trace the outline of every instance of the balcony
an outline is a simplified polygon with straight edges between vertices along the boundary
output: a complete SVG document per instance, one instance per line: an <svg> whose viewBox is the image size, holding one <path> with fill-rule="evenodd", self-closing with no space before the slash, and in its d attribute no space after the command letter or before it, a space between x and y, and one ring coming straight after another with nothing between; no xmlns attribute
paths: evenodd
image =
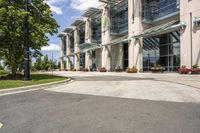
<svg viewBox="0 0 200 133"><path fill-rule="evenodd" d="M157 22L161 20L166 19L170 17L175 16L179 14L179 0L144 0L143 5L143 22L148 23L152 23Z"/></svg>
<svg viewBox="0 0 200 133"><path fill-rule="evenodd" d="M124 0L122 1L120 3L114 4L111 6L111 34L114 35L120 35L128 32L128 0Z"/></svg>

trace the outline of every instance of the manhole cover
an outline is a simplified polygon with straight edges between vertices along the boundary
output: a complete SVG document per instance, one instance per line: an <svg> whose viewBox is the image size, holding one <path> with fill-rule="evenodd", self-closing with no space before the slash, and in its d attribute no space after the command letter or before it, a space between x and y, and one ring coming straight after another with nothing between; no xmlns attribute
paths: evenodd
<svg viewBox="0 0 200 133"><path fill-rule="evenodd" d="M4 127L3 126L3 125L0 121L0 128Z"/></svg>

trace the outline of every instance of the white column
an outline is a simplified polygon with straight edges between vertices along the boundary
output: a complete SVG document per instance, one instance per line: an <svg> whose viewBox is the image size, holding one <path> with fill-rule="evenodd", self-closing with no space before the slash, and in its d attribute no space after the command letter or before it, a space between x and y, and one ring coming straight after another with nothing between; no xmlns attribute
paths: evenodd
<svg viewBox="0 0 200 133"><path fill-rule="evenodd" d="M86 35L85 37L86 43L91 43L92 41L92 30L91 21L88 19L87 18L85 26L86 32L85 36ZM92 53L91 55L92 51L87 51L85 54L85 67L89 69L89 71L92 67Z"/></svg>
<svg viewBox="0 0 200 133"><path fill-rule="evenodd" d="M144 28L145 25L143 25L142 20L142 0L128 0L128 4L129 8L128 7L129 27L129 37L132 37L133 35L137 35L137 34L142 32ZM142 48L141 46L143 45L142 39L132 39L129 43L129 67L136 67L139 71L142 70L143 67L142 62L143 57Z"/></svg>
<svg viewBox="0 0 200 133"><path fill-rule="evenodd" d="M111 39L110 30L110 11L109 7L105 6L102 13L102 44L104 44L109 43ZM109 71L111 71L111 46L104 46L102 49L102 67L104 67Z"/></svg>
<svg viewBox="0 0 200 133"><path fill-rule="evenodd" d="M75 45L74 43L75 47L74 46L75 50L75 64L74 65L76 70L79 70L80 68L80 56L78 52L79 52L79 46L78 48L79 44L79 32L77 28L75 28L74 35L74 41Z"/></svg>
<svg viewBox="0 0 200 133"><path fill-rule="evenodd" d="M64 70L64 47L62 39L62 36L61 39L60 43L61 47L61 56L60 60L61 58L60 63L60 69L61 71Z"/></svg>
<svg viewBox="0 0 200 133"><path fill-rule="evenodd" d="M66 61L66 66L67 70L71 70L71 66L70 57L69 55L71 54L71 48L70 35L68 34L66 34L66 56L67 54Z"/></svg>

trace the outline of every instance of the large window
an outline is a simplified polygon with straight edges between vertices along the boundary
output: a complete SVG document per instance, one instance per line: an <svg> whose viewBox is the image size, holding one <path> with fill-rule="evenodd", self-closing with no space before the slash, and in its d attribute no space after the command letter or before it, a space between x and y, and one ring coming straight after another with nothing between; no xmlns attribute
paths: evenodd
<svg viewBox="0 0 200 133"><path fill-rule="evenodd" d="M79 44L81 44L85 43L85 25L84 24L80 26L79 29Z"/></svg>
<svg viewBox="0 0 200 133"><path fill-rule="evenodd" d="M96 17L92 19L92 41L95 42L101 43L101 17L100 16L96 16Z"/></svg>
<svg viewBox="0 0 200 133"><path fill-rule="evenodd" d="M129 48L128 47L128 43L124 43L126 44L123 44L123 50L124 56L123 54L124 60L123 64L124 63L123 65L125 71L128 67L129 63L129 58L128 54Z"/></svg>
<svg viewBox="0 0 200 133"><path fill-rule="evenodd" d="M85 53L80 53L80 68L85 68Z"/></svg>
<svg viewBox="0 0 200 133"><path fill-rule="evenodd" d="M143 0L143 21L154 21L166 18L167 17L169 17L175 15L179 12L179 0Z"/></svg>
<svg viewBox="0 0 200 133"><path fill-rule="evenodd" d="M176 71L180 66L180 35L178 31L174 32L158 36L157 37L145 38L143 42L143 70L146 71L150 71L152 66L156 65L160 65L165 68L166 71Z"/></svg>
<svg viewBox="0 0 200 133"><path fill-rule="evenodd" d="M122 1L116 5L112 5L111 8L111 33L115 35L115 34L117 35L118 34L122 34L126 32L128 32L128 0L124 0Z"/></svg>
<svg viewBox="0 0 200 133"><path fill-rule="evenodd" d="M70 33L70 47L71 53L74 53L74 31Z"/></svg>

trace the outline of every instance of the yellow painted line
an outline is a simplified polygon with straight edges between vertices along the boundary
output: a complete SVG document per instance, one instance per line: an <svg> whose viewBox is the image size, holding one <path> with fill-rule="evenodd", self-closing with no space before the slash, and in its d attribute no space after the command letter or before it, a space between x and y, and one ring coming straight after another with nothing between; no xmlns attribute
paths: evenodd
<svg viewBox="0 0 200 133"><path fill-rule="evenodd" d="M3 126L3 125L0 121L0 128L4 127Z"/></svg>

